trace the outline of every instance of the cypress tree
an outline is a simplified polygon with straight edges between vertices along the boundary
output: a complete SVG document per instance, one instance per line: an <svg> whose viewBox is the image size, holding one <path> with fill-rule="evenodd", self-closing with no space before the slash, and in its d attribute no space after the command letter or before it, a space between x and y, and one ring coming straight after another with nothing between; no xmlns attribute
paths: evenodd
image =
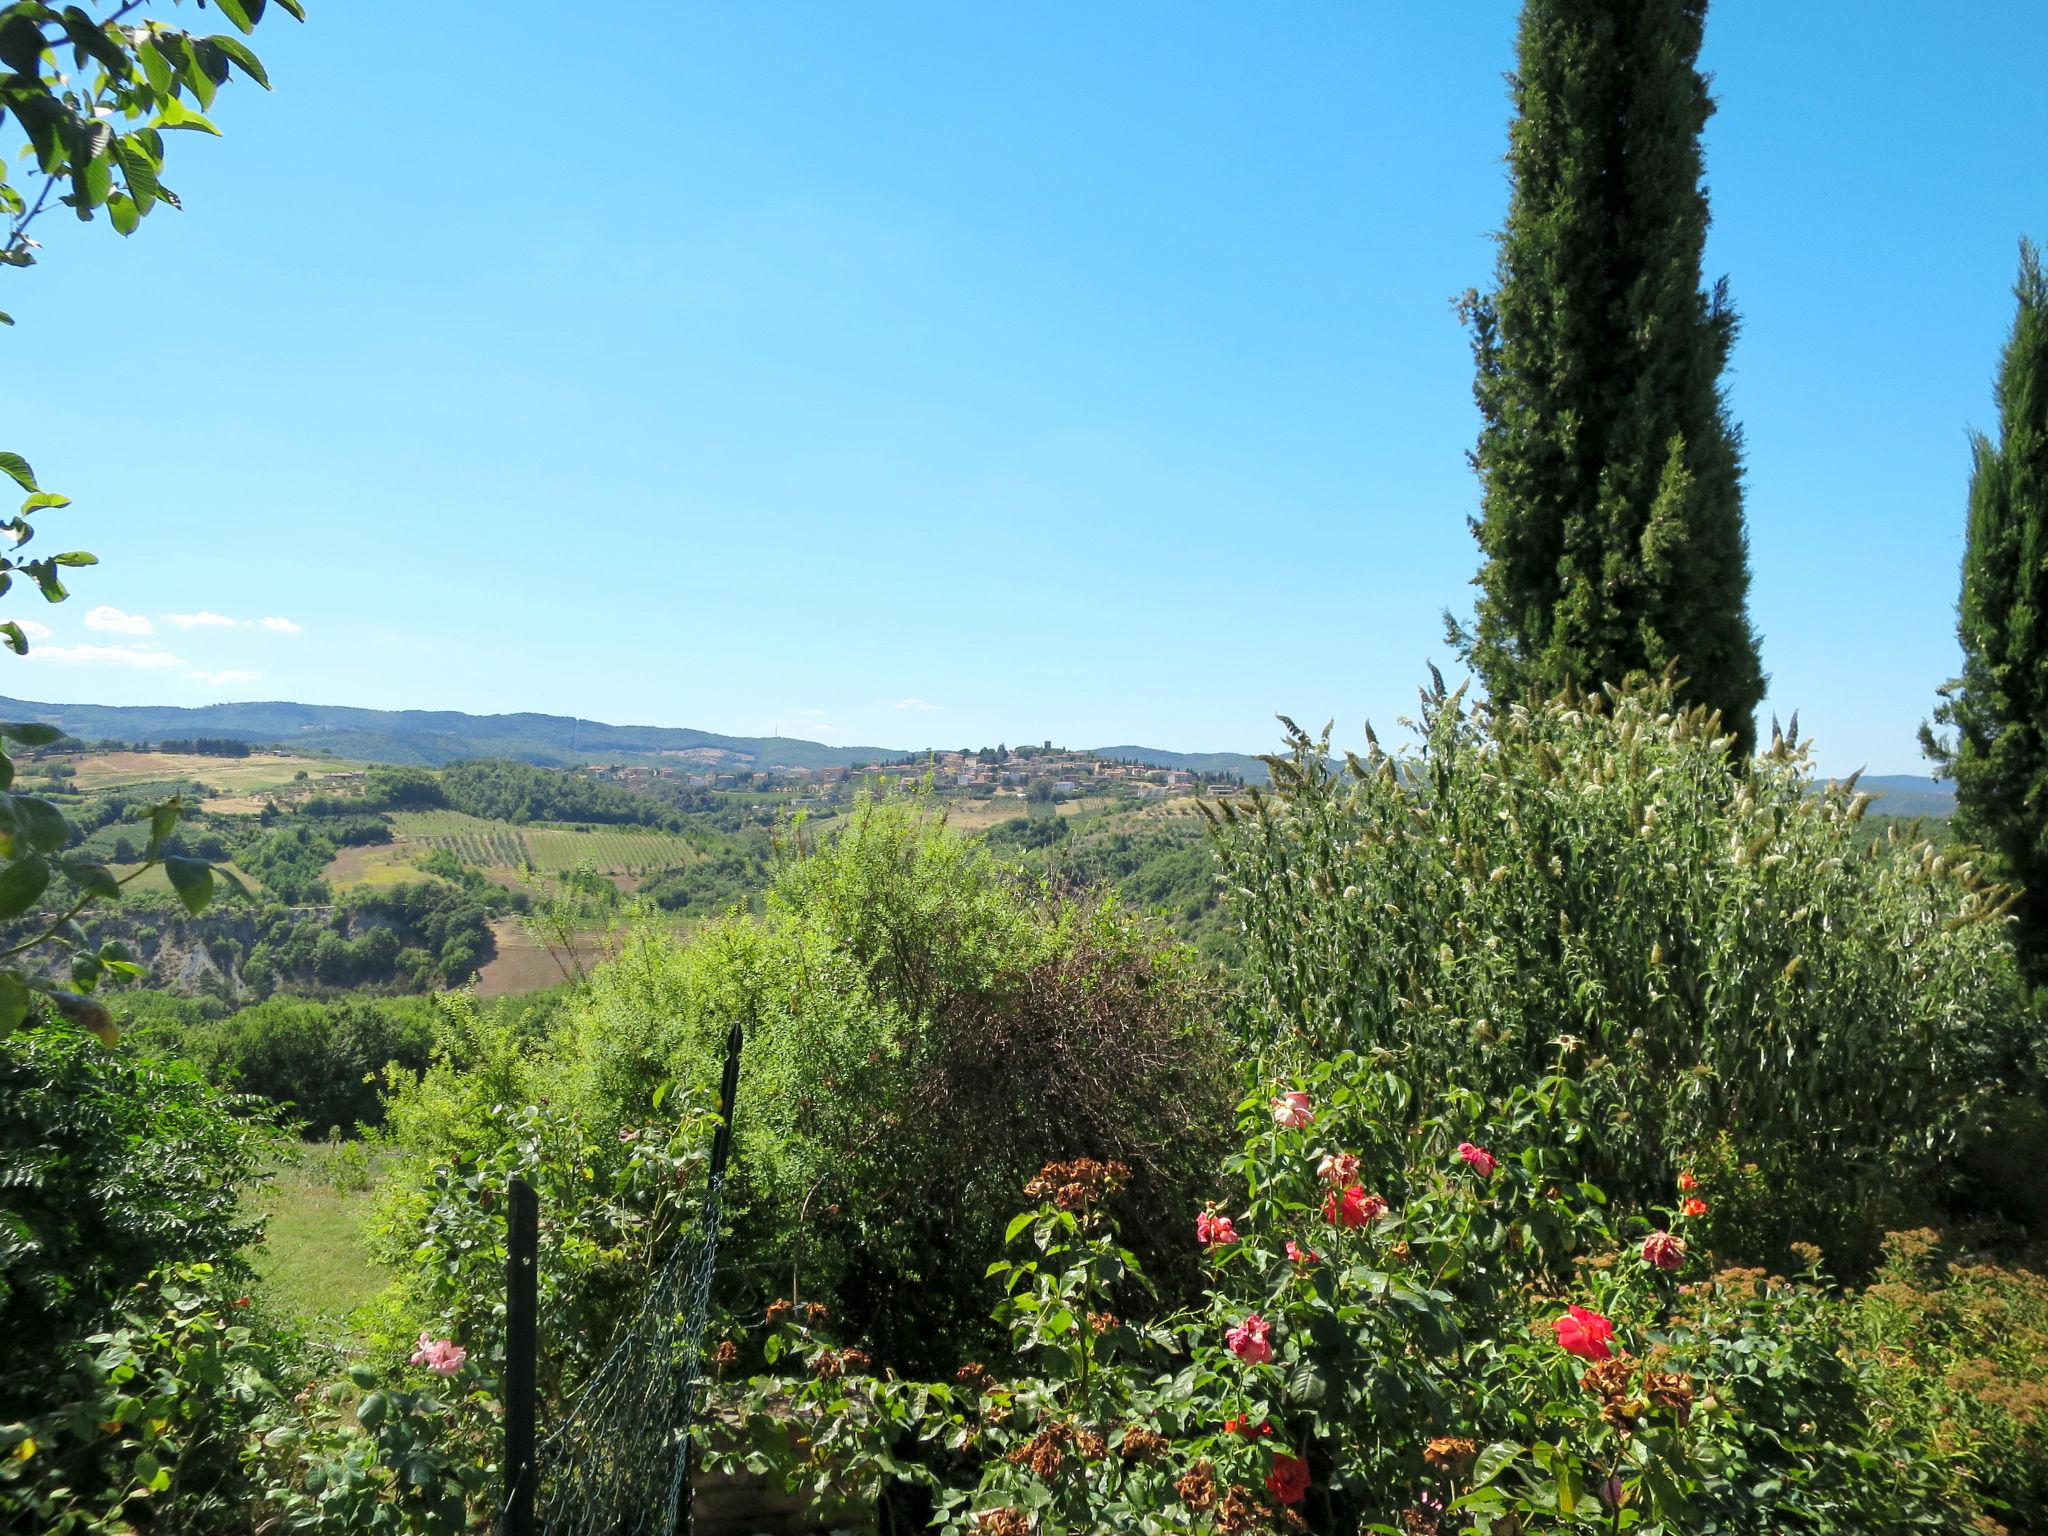
<svg viewBox="0 0 2048 1536"><path fill-rule="evenodd" d="M1746 609L1749 578L1743 519L1739 430L1730 419L1719 383L1738 325L1723 282L1703 292L1700 268L1709 216L1699 135L1714 107L1698 63L1706 0L1527 0L1521 18L1508 163L1513 187L1491 295L1466 294L1460 308L1472 332L1482 430L1472 461L1482 481L1482 514L1471 523L1483 554L1473 632L1451 631L1495 698L1676 668L1688 700L1716 708L1746 754L1765 681Z"/></svg>
<svg viewBox="0 0 2048 1536"><path fill-rule="evenodd" d="M2048 386L2048 286L2036 247L2023 240L2016 288L2017 312L2001 361L1995 389L2000 441L1974 434L1957 632L1963 654L1962 676L1945 686L1934 719L1954 729L1953 739L1940 740L1925 726L1920 736L1929 754L1957 786L1956 835L1991 852L2001 877L2020 885L2017 940L2023 971L2037 984L2048 981Z"/></svg>

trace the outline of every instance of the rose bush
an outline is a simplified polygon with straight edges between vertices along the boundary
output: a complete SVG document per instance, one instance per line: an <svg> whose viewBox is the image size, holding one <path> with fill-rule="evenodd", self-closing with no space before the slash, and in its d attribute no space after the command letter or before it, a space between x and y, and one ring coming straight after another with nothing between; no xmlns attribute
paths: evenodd
<svg viewBox="0 0 2048 1536"><path fill-rule="evenodd" d="M1146 1282L1114 1231L1115 1183L1084 1200L1051 1198L1011 1224L1018 1255L993 1267L1012 1292L1003 1309L1018 1359L1011 1373L972 1367L956 1382L915 1384L818 1369L834 1348L808 1333L806 1378L759 1377L728 1389L753 1437L718 1454L783 1467L791 1486L875 1493L896 1479L933 1492L944 1529L955 1533L1353 1531L1516 1533L1559 1530L1671 1532L1894 1531L1952 1528L1936 1464L1917 1440L1873 1427L1845 1350L1844 1309L1814 1270L1796 1282L1745 1270L1693 1278L1682 1210L1622 1219L1568 1169L1579 1090L1561 1077L1491 1104L1460 1097L1453 1113L1401 1130L1408 1085L1343 1056L1311 1074L1312 1116L1296 1126L1276 1118L1264 1091L1243 1102L1244 1149L1229 1161L1235 1241L1198 1245L1211 1282L1203 1306L1145 1322ZM1349 1222L1332 1177L1383 1192L1369 1220ZM1491 1155L1485 1172L1459 1149L1478 1131ZM831 1425L859 1425L857 1447Z"/></svg>

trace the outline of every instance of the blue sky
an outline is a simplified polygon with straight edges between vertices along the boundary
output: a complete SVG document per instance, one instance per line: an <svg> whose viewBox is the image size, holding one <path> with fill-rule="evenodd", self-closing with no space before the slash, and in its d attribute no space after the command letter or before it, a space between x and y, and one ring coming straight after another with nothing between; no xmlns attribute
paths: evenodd
<svg viewBox="0 0 2048 1536"><path fill-rule="evenodd" d="M0 691L40 699L199 703L227 697L577 715L892 746L1031 740L1265 751L1281 710L1350 738L1405 711L1472 574L1469 355L1448 300L1490 276L1515 9L1510 3L1243 5L678 4L637 10L616 41L551 5L312 0L312 20L258 31L275 93L237 85L216 104L225 139L181 138L166 178L186 200L130 238L48 217L40 267L2 275L7 441L77 505L43 516L44 538L100 554L62 607L7 605L49 627L37 658L7 663ZM2048 240L2048 159L2038 149L2048 11L2033 0L1936 9L1895 0L1721 0L1707 43L1722 110L1709 129L1710 276L1726 272L1744 319L1729 390L1747 434L1754 601L1776 711L1799 710L1829 769L1913 770L1913 730L1954 665L1953 612L1970 428L1994 425L1990 388L2022 232Z"/></svg>

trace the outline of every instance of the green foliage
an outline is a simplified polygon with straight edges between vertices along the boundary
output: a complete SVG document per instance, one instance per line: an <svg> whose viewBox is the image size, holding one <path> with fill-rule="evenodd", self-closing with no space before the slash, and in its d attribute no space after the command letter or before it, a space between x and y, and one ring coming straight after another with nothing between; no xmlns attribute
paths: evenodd
<svg viewBox="0 0 2048 1536"><path fill-rule="evenodd" d="M44 1375L58 1351L121 1294L159 1266L210 1261L230 1278L243 1273L237 1251L259 1234L242 1207L242 1196L274 1138L252 1105L220 1094L189 1067L107 1047L73 1031L39 1027L0 1039L0 1261L0 1420L19 1416L44 1399Z"/></svg>
<svg viewBox="0 0 2048 1536"><path fill-rule="evenodd" d="M656 799L629 791L580 773L559 771L501 759L487 759L453 763L439 774L447 807L482 818L524 824L530 822L581 822L646 826L681 832L688 825L682 816Z"/></svg>
<svg viewBox="0 0 2048 1536"><path fill-rule="evenodd" d="M1041 1162L1080 1147L1125 1159L1163 1210L1182 1200L1208 1167L1223 1120L1229 1063L1184 956L1111 907L1063 900L1032 891L919 803L868 802L832 842L799 850L780 876L763 923L728 917L685 939L643 928L572 994L560 1021L466 1074L432 1072L433 1114L392 1117L399 1146L431 1132L420 1170L449 1135L489 1144L491 1115L542 1099L577 1116L596 1141L645 1126L652 1098L669 1081L707 1094L716 1082L725 1034L736 1017L749 1028L738 1115L733 1234L724 1251L735 1305L756 1304L792 1281L830 1300L869 1344L892 1359L945 1362L986 1324L986 1258L1019 1180ZM1165 1224L1136 1233L1171 1273Z"/></svg>
<svg viewBox="0 0 2048 1536"><path fill-rule="evenodd" d="M736 907L757 909L774 876L774 854L770 834L764 830L754 830L720 837L709 856L651 877L641 885L639 895L659 908L693 917L715 916Z"/></svg>
<svg viewBox="0 0 2048 1536"><path fill-rule="evenodd" d="M241 866L263 883L266 890L279 901L294 906L324 904L330 896L323 872L335 856L338 844L327 834L328 822L293 819L245 843L236 853Z"/></svg>
<svg viewBox="0 0 2048 1536"><path fill-rule="evenodd" d="M1996 388L2001 434L1996 443L1981 433L1974 437L1957 632L1963 655L1963 675L1945 686L1934 719L1956 733L1944 742L1923 726L1922 743L1944 773L1957 782L1956 835L1991 851L1999 874L2020 886L2018 948L2030 982L2048 982L2048 816L2048 545L2048 281L2034 245L2022 241L2015 319L2002 356Z"/></svg>
<svg viewBox="0 0 2048 1536"><path fill-rule="evenodd" d="M652 1261L679 1239L702 1206L702 1162L711 1138L702 1099L690 1093L643 1096L596 1121L581 1111L531 1019L454 994L442 1002L435 1066L416 1079L399 1081L388 1109L390 1135L403 1158L381 1201L376 1233L383 1257L403 1272L409 1307L489 1361L502 1353L504 1244L503 1191L515 1172L533 1184L548 1225L540 1272L540 1303L551 1333L541 1388L555 1402L602 1357L622 1320L637 1306Z"/></svg>
<svg viewBox="0 0 2048 1536"><path fill-rule="evenodd" d="M1933 1190L1961 1137L1983 1121L2001 1078L2040 1058L2010 953L2005 893L1964 858L1902 843L1857 849L1852 832L1864 802L1845 785L1814 791L1804 750L1781 739L1738 778L1727 773L1726 740L1702 710L1679 711L1664 688L1554 698L1475 714L1440 693L1426 698L1416 754L1330 765L1324 745L1294 731L1291 756L1274 760L1275 794L1219 813L1219 836L1233 907L1245 930L1244 992L1262 1030L1319 1057L1350 1049L1381 1052L1432 1093L1469 1086L1496 1097L1557 1069L1582 1082L1589 1106L1586 1173L1630 1202L1665 1191L1679 1161L1726 1135L1769 1184L1776 1243L1818 1229L1854 1263L1904 1198Z"/></svg>
<svg viewBox="0 0 2048 1536"><path fill-rule="evenodd" d="M1632 6L1574 0L1528 0L1521 14L1508 161L1513 189L1490 296L1466 295L1482 429L1473 461L1482 481L1482 514L1473 524L1483 555L1474 635L1461 641L1496 700L1573 684L1589 688L1675 667L1688 680L1684 698L1720 712L1741 756L1750 750L1764 679L1746 608L1749 578L1741 502L1739 438L1719 389L1737 325L1723 284L1701 291L1701 260L1709 220L1699 136L1714 107L1697 64L1707 6L1703 0L1652 0Z"/></svg>
<svg viewBox="0 0 2048 1536"><path fill-rule="evenodd" d="M115 1536L138 1529L232 1530L248 1520L262 1488L250 1462L257 1436L284 1400L278 1384L285 1366L276 1345L251 1324L248 1298L210 1264L167 1266L125 1295L96 1333L58 1348L24 1419L0 1423L0 1527L62 1536Z"/></svg>
<svg viewBox="0 0 2048 1536"><path fill-rule="evenodd" d="M1852 1330L1858 1361L1868 1380L1874 1419L1896 1425L1899 1438L1930 1446L1956 1508L1990 1507L2016 1530L2039 1531L2048 1519L2048 1276L1965 1250L1930 1230L1892 1233L1878 1282L1857 1300Z"/></svg>
<svg viewBox="0 0 2048 1536"><path fill-rule="evenodd" d="M432 1042L433 1005L423 999L346 997L331 1001L279 996L184 1031L177 1047L179 1054L198 1065L209 1081L277 1104L314 1134L338 1127L345 1133L383 1121L379 1082L388 1065L415 1073L427 1066Z"/></svg>

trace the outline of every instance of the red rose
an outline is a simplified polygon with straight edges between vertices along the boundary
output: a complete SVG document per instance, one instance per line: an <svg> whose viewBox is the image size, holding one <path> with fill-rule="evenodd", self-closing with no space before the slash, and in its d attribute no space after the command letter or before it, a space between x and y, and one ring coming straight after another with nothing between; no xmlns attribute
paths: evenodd
<svg viewBox="0 0 2048 1536"><path fill-rule="evenodd" d="M1641 1252L1645 1261L1660 1269L1674 1271L1682 1267L1687 1251L1685 1241L1669 1233L1660 1231L1650 1234L1644 1241Z"/></svg>
<svg viewBox="0 0 2048 1536"><path fill-rule="evenodd" d="M1706 1202L1696 1197L1688 1197L1680 1206L1680 1213L1687 1217L1697 1217L1704 1216L1708 1210L1708 1206Z"/></svg>
<svg viewBox="0 0 2048 1536"><path fill-rule="evenodd" d="M1323 1208L1324 1219L1335 1225L1348 1228L1356 1228L1376 1219L1387 1211L1387 1204L1380 1196L1367 1194L1361 1185L1353 1183L1340 1193L1333 1190L1326 1198Z"/></svg>
<svg viewBox="0 0 2048 1536"><path fill-rule="evenodd" d="M1305 1458L1280 1453L1275 1458L1274 1465L1265 1482L1266 1489L1283 1505L1294 1505L1302 1500L1310 1484L1310 1472Z"/></svg>
<svg viewBox="0 0 2048 1536"><path fill-rule="evenodd" d="M1695 1176L1689 1172L1684 1172L1679 1175L1677 1183L1680 1191L1689 1193L1698 1187L1698 1182Z"/></svg>
<svg viewBox="0 0 2048 1536"><path fill-rule="evenodd" d="M1462 1142L1457 1149L1458 1155L1469 1165L1483 1177L1490 1178L1497 1166L1497 1158L1487 1149L1468 1142Z"/></svg>
<svg viewBox="0 0 2048 1536"><path fill-rule="evenodd" d="M1233 1416L1225 1420L1222 1433L1250 1438L1269 1436L1274 1432L1270 1421L1263 1422L1254 1428L1247 1416Z"/></svg>
<svg viewBox="0 0 2048 1536"><path fill-rule="evenodd" d="M1591 1361L1603 1361L1611 1358L1613 1351L1609 1343L1614 1331L1611 1321L1602 1315L1574 1304L1569 1306L1565 1315L1552 1322L1558 1345L1569 1353Z"/></svg>
<svg viewBox="0 0 2048 1536"><path fill-rule="evenodd" d="M1285 1251L1288 1258L1297 1265L1306 1265L1320 1261L1320 1255L1314 1250L1302 1247L1290 1238L1285 1245Z"/></svg>

